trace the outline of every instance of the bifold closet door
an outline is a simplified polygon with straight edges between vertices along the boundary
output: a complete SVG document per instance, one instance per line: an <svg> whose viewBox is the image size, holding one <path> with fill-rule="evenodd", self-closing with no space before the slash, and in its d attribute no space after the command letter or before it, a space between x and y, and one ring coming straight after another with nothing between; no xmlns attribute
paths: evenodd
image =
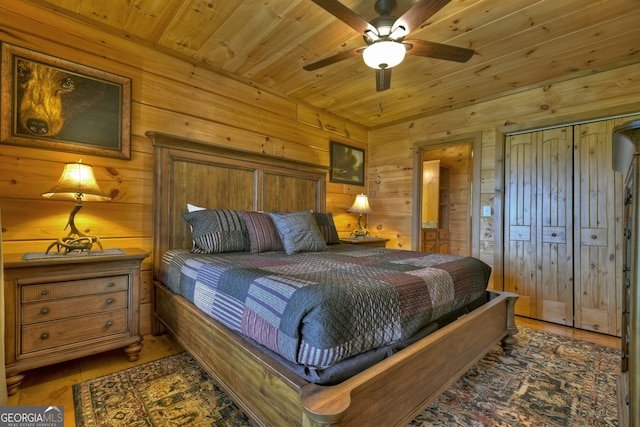
<svg viewBox="0 0 640 427"><path fill-rule="evenodd" d="M620 300L622 281L621 247L616 236L622 234L622 178L613 172L611 137L616 120L606 120L584 124L509 136L505 148L505 199L504 286L506 290L521 294L515 309L517 314L538 319L618 336L621 332Z"/></svg>
<svg viewBox="0 0 640 427"><path fill-rule="evenodd" d="M571 224L572 210L572 168L573 148L571 127L567 127L515 135L507 138L505 149L505 206L504 289L520 294L515 310L518 315L569 325L573 324L573 271L572 248L573 236Z"/></svg>
<svg viewBox="0 0 640 427"><path fill-rule="evenodd" d="M537 198L538 202L539 228L537 237L539 242L538 262L541 272L538 284L539 311L539 319L565 325L573 325L574 286L573 243L574 239L572 223L573 211L573 136L571 127L563 127L539 132L538 189Z"/></svg>
<svg viewBox="0 0 640 427"><path fill-rule="evenodd" d="M576 201L574 218L575 240L574 251L576 278L575 283L575 327L620 336L620 319L619 298L621 294L622 254L620 245L616 245L616 234L619 229L621 233L622 197L623 189L621 176L614 173L612 166L612 152L611 137L615 121L609 120L574 126L574 135L576 148L574 158L574 197Z"/></svg>
<svg viewBox="0 0 640 427"><path fill-rule="evenodd" d="M536 198L537 172L536 168L537 152L537 138L535 134L527 133L507 137L505 149L505 203L504 252L504 290L519 294L515 309L517 315L537 318L537 282L538 270L536 266L537 262L536 232L537 224Z"/></svg>

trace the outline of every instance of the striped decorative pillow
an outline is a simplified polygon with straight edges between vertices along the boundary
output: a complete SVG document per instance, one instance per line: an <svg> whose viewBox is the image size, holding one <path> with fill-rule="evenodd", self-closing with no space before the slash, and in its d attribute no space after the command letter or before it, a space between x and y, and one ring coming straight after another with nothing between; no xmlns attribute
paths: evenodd
<svg viewBox="0 0 640 427"><path fill-rule="evenodd" d="M274 251L284 251L284 247L272 219L268 214L260 212L253 212L241 211L242 215L247 227L250 243L250 249L252 253L256 253Z"/></svg>
<svg viewBox="0 0 640 427"><path fill-rule="evenodd" d="M182 215L192 228L192 237L194 245L190 252L204 254L247 251L250 249L249 237L245 222L240 212L235 210L221 209L214 210L210 209L206 209L185 213Z"/></svg>

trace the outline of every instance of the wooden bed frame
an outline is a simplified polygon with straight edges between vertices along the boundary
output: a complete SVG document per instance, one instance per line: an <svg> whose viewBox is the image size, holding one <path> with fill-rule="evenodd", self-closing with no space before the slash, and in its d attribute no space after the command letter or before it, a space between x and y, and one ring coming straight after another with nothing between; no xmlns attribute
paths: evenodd
<svg viewBox="0 0 640 427"><path fill-rule="evenodd" d="M406 425L500 341L507 351L515 342L514 305L518 295L509 293L487 292L487 303L405 349L335 386L323 386L310 383L289 371L271 357L170 290L157 280L161 256L168 248L191 248L190 232L182 216L188 203L213 208L292 211L308 209L324 211L327 168L256 153L236 150L189 139L148 132L154 146L154 218L154 295L156 323L153 332L159 333L167 329L243 411L259 425L270 426L299 425L303 426Z"/></svg>

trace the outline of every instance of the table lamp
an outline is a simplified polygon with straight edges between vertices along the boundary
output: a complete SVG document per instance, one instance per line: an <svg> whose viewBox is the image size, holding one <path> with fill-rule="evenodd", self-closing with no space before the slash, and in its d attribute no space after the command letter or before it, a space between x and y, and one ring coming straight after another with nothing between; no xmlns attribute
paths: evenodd
<svg viewBox="0 0 640 427"><path fill-rule="evenodd" d="M74 251L90 251L94 243L103 249L98 237L85 234L78 230L74 222L76 213L82 208L82 201L105 201L112 198L101 191L96 181L91 165L84 164L80 161L76 163L69 163L65 164L62 174L56 185L47 192L42 194L43 197L52 199L75 200L76 204L69 216L68 222L64 229L69 228L69 233L65 236L58 239L47 248L46 254L55 246L60 253L67 254Z"/></svg>
<svg viewBox="0 0 640 427"><path fill-rule="evenodd" d="M371 208L369 204L367 195L363 194L357 195L353 205L346 211L353 213L359 213L358 222L358 229L354 230L351 234L356 237L362 238L367 236L369 232L366 228L362 226L361 221L363 214L368 214L372 212Z"/></svg>

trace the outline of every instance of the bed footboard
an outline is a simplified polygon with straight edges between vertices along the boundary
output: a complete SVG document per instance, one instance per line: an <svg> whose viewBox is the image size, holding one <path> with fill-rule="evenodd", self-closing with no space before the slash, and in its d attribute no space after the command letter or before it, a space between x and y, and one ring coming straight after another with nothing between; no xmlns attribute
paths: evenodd
<svg viewBox="0 0 640 427"><path fill-rule="evenodd" d="M364 425L405 425L431 403L501 340L506 351L514 344L517 331L514 318L514 307L517 295L509 293L490 293L491 299L484 305L374 366L335 386L323 386L310 383L285 369L268 355L245 341L235 333L211 318L181 297L174 294L158 281L155 286L156 318L165 326L242 410L259 425L269 426L278 425L329 426Z"/></svg>
<svg viewBox="0 0 640 427"><path fill-rule="evenodd" d="M518 295L507 293L496 293L493 299L479 308L428 336L424 339L337 386L327 387L311 384L303 389L302 400L311 425L335 426L352 425L405 425L427 407L489 351L500 340L508 350L517 342L514 336L517 332L514 319L514 306Z"/></svg>

